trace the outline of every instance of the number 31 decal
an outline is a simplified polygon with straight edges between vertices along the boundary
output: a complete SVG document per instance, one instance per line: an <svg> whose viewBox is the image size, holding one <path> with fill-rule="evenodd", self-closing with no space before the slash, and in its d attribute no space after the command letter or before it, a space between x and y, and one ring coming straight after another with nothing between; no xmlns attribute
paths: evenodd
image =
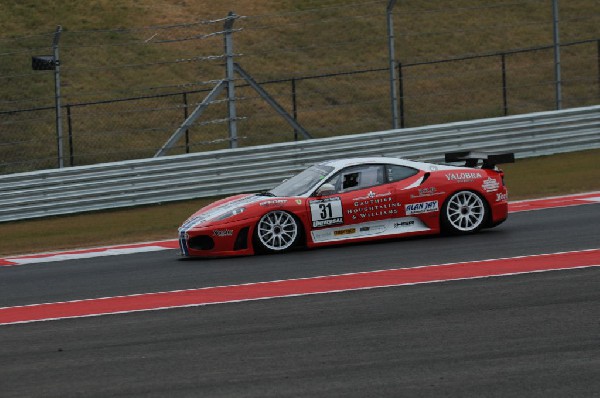
<svg viewBox="0 0 600 398"><path fill-rule="evenodd" d="M321 200L310 201L312 224L313 228L339 224L343 224L343 212L341 202L339 197L334 197Z"/></svg>

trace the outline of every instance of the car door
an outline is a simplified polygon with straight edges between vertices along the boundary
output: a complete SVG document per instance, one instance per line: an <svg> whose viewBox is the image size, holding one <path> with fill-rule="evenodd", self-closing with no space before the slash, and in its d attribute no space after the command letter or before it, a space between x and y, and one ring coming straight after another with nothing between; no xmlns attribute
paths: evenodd
<svg viewBox="0 0 600 398"><path fill-rule="evenodd" d="M386 174L388 181L393 183L395 189L397 202L402 204L400 214L402 217L395 220L394 227L396 233L406 233L430 230L432 226L435 226L439 217L439 211L441 207L439 200L441 192L428 181L429 172L427 172L400 165L386 165Z"/></svg>
<svg viewBox="0 0 600 398"><path fill-rule="evenodd" d="M386 182L385 167L381 164L369 164L367 165L351 166L340 171L325 183L332 186L332 193L325 196L311 198L308 203L312 226L311 235L315 243L350 239L371 236L381 230L382 226L381 221L399 214L400 204L396 202L396 196L394 184Z"/></svg>

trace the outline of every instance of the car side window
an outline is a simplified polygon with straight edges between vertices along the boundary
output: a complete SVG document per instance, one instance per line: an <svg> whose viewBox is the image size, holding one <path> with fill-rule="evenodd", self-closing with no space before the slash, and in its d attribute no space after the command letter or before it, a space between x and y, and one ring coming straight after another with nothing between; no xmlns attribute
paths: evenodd
<svg viewBox="0 0 600 398"><path fill-rule="evenodd" d="M418 170L413 168L408 167L399 165L386 165L386 174L388 182L395 182L403 180L412 176L418 173Z"/></svg>
<svg viewBox="0 0 600 398"><path fill-rule="evenodd" d="M336 193L341 193L370 187L383 184L385 182L383 165L363 165L359 166L352 166L341 171L332 177L327 183L334 185Z"/></svg>

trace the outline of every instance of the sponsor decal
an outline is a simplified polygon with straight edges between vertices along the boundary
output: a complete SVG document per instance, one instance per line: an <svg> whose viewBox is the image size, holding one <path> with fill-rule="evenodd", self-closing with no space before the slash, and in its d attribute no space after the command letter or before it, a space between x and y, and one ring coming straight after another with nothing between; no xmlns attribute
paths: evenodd
<svg viewBox="0 0 600 398"><path fill-rule="evenodd" d="M483 178L482 174L478 172L463 172L461 173L450 173L445 175L448 181L461 182L472 182L478 179L479 179Z"/></svg>
<svg viewBox="0 0 600 398"><path fill-rule="evenodd" d="M505 193L496 193L496 202L500 202L507 201L508 197L509 196Z"/></svg>
<svg viewBox="0 0 600 398"><path fill-rule="evenodd" d="M332 229L322 229L320 230L315 230L311 231L312 236L314 241L317 242L321 241L325 241L333 239L333 234Z"/></svg>
<svg viewBox="0 0 600 398"><path fill-rule="evenodd" d="M389 192L378 194L372 191L371 191L365 196L361 197L353 198L353 201L362 201L375 198L381 198L391 196L391 192Z"/></svg>
<svg viewBox="0 0 600 398"><path fill-rule="evenodd" d="M482 187L486 192L493 192L497 191L500 185L496 180L490 177L489 177L483 182Z"/></svg>
<svg viewBox="0 0 600 398"><path fill-rule="evenodd" d="M409 226L413 226L415 223L415 221L413 220L408 220L410 221L405 221L395 222L394 224L394 228L400 228Z"/></svg>
<svg viewBox="0 0 600 398"><path fill-rule="evenodd" d="M295 202L296 204L301 205L302 205L302 200L300 199L296 199Z"/></svg>
<svg viewBox="0 0 600 398"><path fill-rule="evenodd" d="M337 230L333 232L334 236L336 236L352 234L356 233L356 229L354 228L347 228L349 229L345 229Z"/></svg>
<svg viewBox="0 0 600 398"><path fill-rule="evenodd" d="M215 230L213 231L213 235L219 237L229 237L233 235L233 230L228 229L224 229L222 230Z"/></svg>
<svg viewBox="0 0 600 398"><path fill-rule="evenodd" d="M275 199L266 201L260 203L260 206L268 206L266 207L280 206L285 204L289 201L285 199Z"/></svg>
<svg viewBox="0 0 600 398"><path fill-rule="evenodd" d="M443 194L445 192L438 192L436 187L429 187L427 188L422 188L418 189L418 195L411 194L411 197L414 198L421 197L425 197Z"/></svg>
<svg viewBox="0 0 600 398"><path fill-rule="evenodd" d="M438 211L438 201L429 201L425 202L410 204L406 204L405 209L406 215L417 214L428 213Z"/></svg>
<svg viewBox="0 0 600 398"><path fill-rule="evenodd" d="M348 227L334 227L314 230L310 231L314 242L342 241L347 239L364 238L378 236L390 236L403 234L422 231L428 231L429 229L421 220L416 217L404 217L373 221L368 221Z"/></svg>
<svg viewBox="0 0 600 398"><path fill-rule="evenodd" d="M313 228L315 228L339 224L343 224L343 212L340 197L333 197L320 200L309 201L311 213L311 219Z"/></svg>
<svg viewBox="0 0 600 398"><path fill-rule="evenodd" d="M353 204L354 208L346 210L346 214L350 216L352 220L367 220L367 219L385 216L393 216L399 213L397 209L401 207L401 203L392 201L391 193L381 194L383 197L371 199L361 198L356 198Z"/></svg>

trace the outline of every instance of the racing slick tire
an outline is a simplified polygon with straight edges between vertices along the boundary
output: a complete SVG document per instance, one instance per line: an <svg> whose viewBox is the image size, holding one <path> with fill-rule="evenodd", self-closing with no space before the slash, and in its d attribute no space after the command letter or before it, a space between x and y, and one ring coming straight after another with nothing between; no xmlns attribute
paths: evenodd
<svg viewBox="0 0 600 398"><path fill-rule="evenodd" d="M277 253L285 252L296 246L301 239L302 231L301 223L290 213L280 210L276 210L265 214L260 219L256 225L254 235L254 239L255 249L260 252Z"/></svg>
<svg viewBox="0 0 600 398"><path fill-rule="evenodd" d="M467 234L475 232L483 228L488 224L489 213L489 208L484 198L473 191L463 190L454 193L447 199L442 207L441 215L441 226L443 232L451 234Z"/></svg>

